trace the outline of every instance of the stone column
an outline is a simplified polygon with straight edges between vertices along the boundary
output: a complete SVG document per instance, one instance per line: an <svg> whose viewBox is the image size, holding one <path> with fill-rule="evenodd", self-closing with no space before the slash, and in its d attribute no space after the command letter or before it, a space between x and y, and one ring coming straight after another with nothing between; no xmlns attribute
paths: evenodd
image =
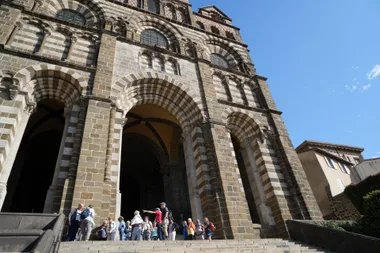
<svg viewBox="0 0 380 253"><path fill-rule="evenodd" d="M53 211L53 207L54 197L56 193L57 189L58 174L60 170L61 166L61 161L64 151L64 149L66 141L66 136L69 126L71 119L70 114L71 110L71 108L69 112L65 112L65 124L62 136L62 138L55 167L55 169L51 185L48 190L45 202L44 209L43 213L52 213Z"/></svg>
<svg viewBox="0 0 380 253"><path fill-rule="evenodd" d="M78 121L75 133L74 140L70 162L68 174L63 187L62 197L61 201L60 212L64 212L66 215L70 212L73 202L73 193L75 185L75 181L77 177L77 171L78 165L79 155L81 151L83 133L88 104L88 99L80 99L79 104L80 109L78 117ZM78 203L74 204L75 207Z"/></svg>
<svg viewBox="0 0 380 253"><path fill-rule="evenodd" d="M5 160L3 164L0 164L1 168L2 166L2 170L0 173L0 211L3 206L7 193L7 183L18 151L20 145L30 116L34 109L32 109L28 108L27 110L23 111L21 111L21 120L15 129L17 129L17 132L10 146L10 148L8 152L8 155Z"/></svg>
<svg viewBox="0 0 380 253"><path fill-rule="evenodd" d="M51 33L48 29L45 29L44 32L44 34L40 45L35 49L34 53L37 54L41 52L42 52L43 49L48 37L52 34Z"/></svg>
<svg viewBox="0 0 380 253"><path fill-rule="evenodd" d="M189 5L187 7L187 13L188 17L189 25L191 25L195 24L193 12L192 7L193 6Z"/></svg>
<svg viewBox="0 0 380 253"><path fill-rule="evenodd" d="M67 54L65 59L63 60L70 60L72 53L74 49L74 45L75 45L78 39L78 38L74 33L70 38L70 46Z"/></svg>
<svg viewBox="0 0 380 253"><path fill-rule="evenodd" d="M6 43L7 46L11 46L11 44L12 44L15 37L18 31L19 31L23 28L23 24L20 22L16 22L16 23Z"/></svg>
<svg viewBox="0 0 380 253"><path fill-rule="evenodd" d="M41 0L35 0L33 5L32 10L34 12L38 11L39 7L42 5L43 1Z"/></svg>
<svg viewBox="0 0 380 253"><path fill-rule="evenodd" d="M257 164L254 156L254 152L249 139L245 139L241 145L242 149L241 148L242 153L247 161L244 162L250 167L246 167L249 179L253 177L253 180L250 185L255 198L255 202L263 227L267 228L275 225L275 224L270 207L268 205L267 200L265 195L265 191ZM252 142L256 143L258 140L256 139Z"/></svg>
<svg viewBox="0 0 380 253"><path fill-rule="evenodd" d="M185 127L183 134L183 141L184 153L186 165L187 176L189 189L189 194L192 213L192 217L195 219L197 218L203 220L203 216L202 205L200 196L199 191L197 179L195 162L194 155L192 136L190 127Z"/></svg>

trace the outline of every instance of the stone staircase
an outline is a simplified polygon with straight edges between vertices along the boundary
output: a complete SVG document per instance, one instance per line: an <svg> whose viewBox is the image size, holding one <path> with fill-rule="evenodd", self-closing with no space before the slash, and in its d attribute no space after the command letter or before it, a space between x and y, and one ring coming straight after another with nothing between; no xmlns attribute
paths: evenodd
<svg viewBox="0 0 380 253"><path fill-rule="evenodd" d="M257 239L255 240L227 240L201 241L121 241L114 242L106 241L72 242L63 242L60 244L59 253L72 253L76 252L87 253L118 253L141 252L147 252L160 253L164 252L183 253L193 253L208 252L213 253L226 252L230 253L241 252L270 253L285 253L308 252L333 252L321 249L315 247L293 241L278 239Z"/></svg>

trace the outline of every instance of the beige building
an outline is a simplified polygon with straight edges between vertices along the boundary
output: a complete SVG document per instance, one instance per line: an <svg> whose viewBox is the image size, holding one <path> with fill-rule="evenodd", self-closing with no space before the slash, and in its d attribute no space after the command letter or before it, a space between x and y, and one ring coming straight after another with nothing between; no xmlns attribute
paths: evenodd
<svg viewBox="0 0 380 253"><path fill-rule="evenodd" d="M362 161L355 166L354 169L360 180L361 181L370 176L373 175L380 173L380 158L374 158L372 159L367 159Z"/></svg>
<svg viewBox="0 0 380 253"><path fill-rule="evenodd" d="M346 187L352 183L356 183L360 181L360 179L353 168L357 164L364 159L361 154L364 150L363 148L351 146L334 144L330 143L313 141L305 141L295 149L303 166L316 199L324 217L327 218L331 217L333 211L331 207L329 196L331 191L332 198L342 193Z"/></svg>

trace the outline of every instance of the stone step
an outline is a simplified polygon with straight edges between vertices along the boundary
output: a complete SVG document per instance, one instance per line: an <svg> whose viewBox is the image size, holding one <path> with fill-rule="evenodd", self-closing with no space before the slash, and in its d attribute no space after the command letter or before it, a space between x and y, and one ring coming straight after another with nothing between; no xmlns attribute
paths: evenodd
<svg viewBox="0 0 380 253"><path fill-rule="evenodd" d="M206 251L212 253L219 253L224 252L228 253L243 252L253 252L258 253L262 252L269 253L278 253L319 252L329 252L318 248L292 241L280 239L260 239L256 240L214 240L210 242L206 241L123 241L117 241L113 242L109 241L70 242L62 242L59 249L59 253L71 253L75 252L88 253L125 253L138 252L142 253L147 252L162 253L166 252L183 253L198 253L201 251Z"/></svg>

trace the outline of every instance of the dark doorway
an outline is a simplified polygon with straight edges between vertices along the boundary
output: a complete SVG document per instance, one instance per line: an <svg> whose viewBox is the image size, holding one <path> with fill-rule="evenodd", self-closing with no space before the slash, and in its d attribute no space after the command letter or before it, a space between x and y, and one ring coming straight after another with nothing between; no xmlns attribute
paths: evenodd
<svg viewBox="0 0 380 253"><path fill-rule="evenodd" d="M231 136L238 165L246 197L248 204L249 209L251 218L253 223L260 224L259 214L258 214L253 194L252 189L251 189L246 167L244 161L241 151L241 148L238 141L237 140L234 136Z"/></svg>
<svg viewBox="0 0 380 253"><path fill-rule="evenodd" d="M54 173L61 142L65 121L63 114L64 108L64 104L55 100L44 100L39 102L36 111L30 118L23 137L8 181L7 186L7 195L2 210L4 212L13 212L42 213L48 189L50 187Z"/></svg>
<svg viewBox="0 0 380 253"><path fill-rule="evenodd" d="M139 210L141 212L143 209L152 210L157 207L160 202L164 201L165 197L163 178L160 165L155 154L152 151L146 139L134 134L125 134L123 137L123 143L121 169L120 186L120 190L122 194L122 198L121 215L127 219L131 219L135 210Z"/></svg>

